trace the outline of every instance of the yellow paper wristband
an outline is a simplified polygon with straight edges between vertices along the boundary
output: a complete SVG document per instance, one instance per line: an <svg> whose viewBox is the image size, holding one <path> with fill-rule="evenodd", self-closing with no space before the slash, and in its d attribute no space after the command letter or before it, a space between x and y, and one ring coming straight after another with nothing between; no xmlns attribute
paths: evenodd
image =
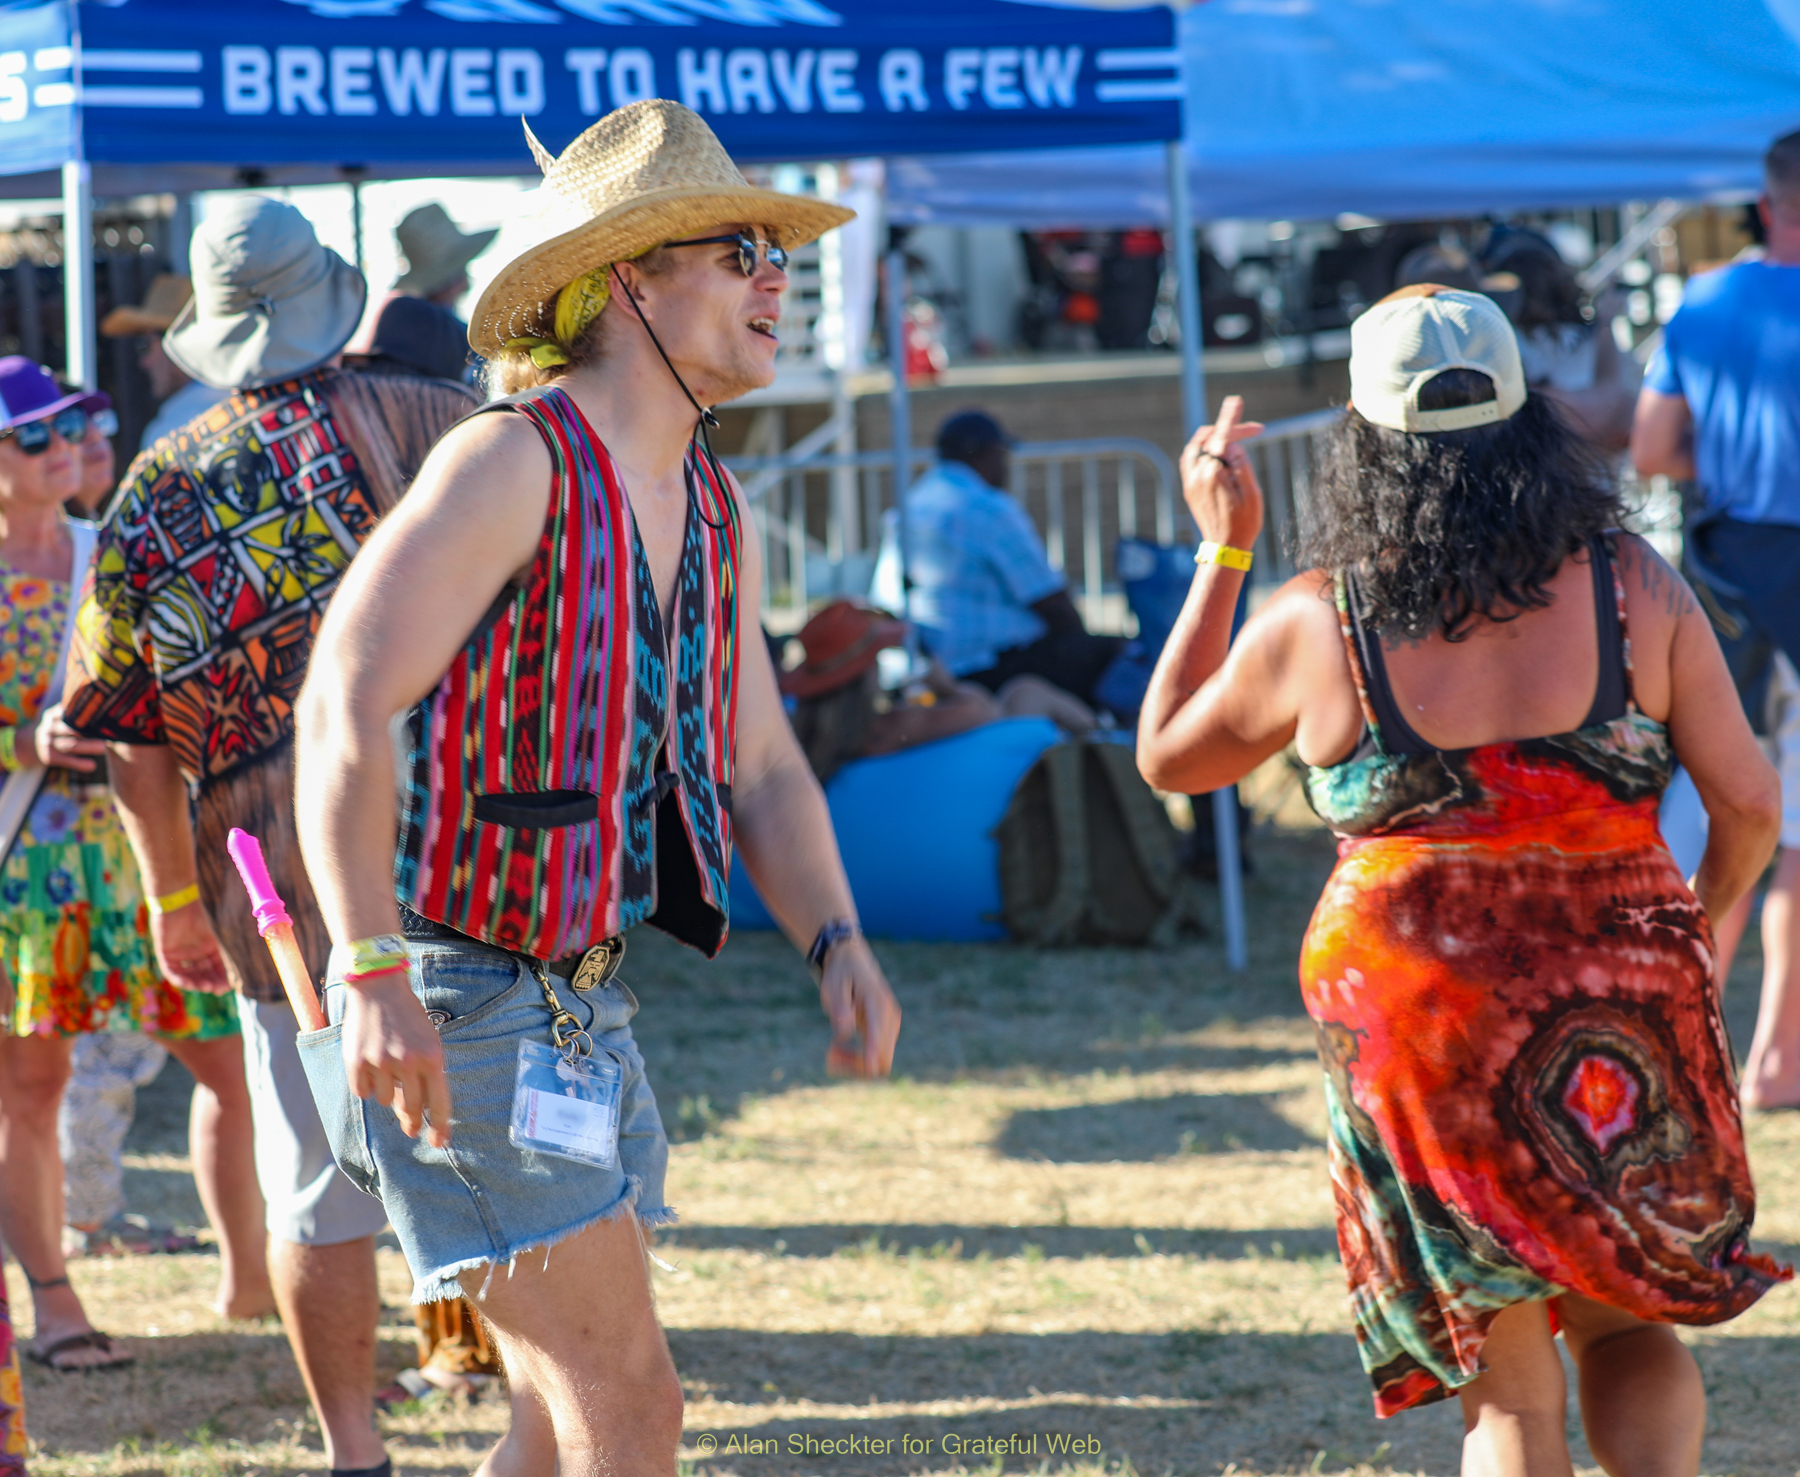
<svg viewBox="0 0 1800 1477"><path fill-rule="evenodd" d="M152 914L161 915L176 911L197 902L201 896L197 882L169 894L146 898L148 909Z"/></svg>
<svg viewBox="0 0 1800 1477"><path fill-rule="evenodd" d="M9 772L15 771L20 767L17 751L18 728L12 726L0 727L0 771Z"/></svg>
<svg viewBox="0 0 1800 1477"><path fill-rule="evenodd" d="M410 957L404 937L396 934L383 934L353 941L349 946L350 962L344 977L351 980L408 967Z"/></svg>
<svg viewBox="0 0 1800 1477"><path fill-rule="evenodd" d="M1195 557L1196 564L1214 563L1248 573L1253 564L1253 552L1206 540L1200 545Z"/></svg>

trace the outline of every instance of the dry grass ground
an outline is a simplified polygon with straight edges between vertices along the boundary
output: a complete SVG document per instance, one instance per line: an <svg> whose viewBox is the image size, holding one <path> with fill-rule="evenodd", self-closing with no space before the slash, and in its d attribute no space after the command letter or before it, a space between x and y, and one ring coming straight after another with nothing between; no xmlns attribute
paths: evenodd
<svg viewBox="0 0 1800 1477"><path fill-rule="evenodd" d="M1376 1422L1351 1341L1331 1228L1316 1063L1293 983L1294 948L1331 854L1318 832L1259 837L1250 974L1229 977L1211 940L1160 953L893 945L881 949L908 1012L896 1081L872 1088L822 1079L823 1025L793 954L772 939L740 936L712 966L652 939L635 940L627 975L645 1007L637 1021L673 1138L671 1193L684 1222L660 1244L659 1300L690 1401L683 1464L706 1477L1007 1472L1099 1477L1103 1474L1455 1473L1461 1427L1451 1405ZM127 1336L140 1357L132 1372L83 1378L26 1375L37 1471L61 1477L320 1472L324 1462L285 1343L274 1324L221 1326L208 1311L213 1259L191 1255L85 1263L75 1274L101 1325ZM1784 1287L1736 1324L1691 1337L1713 1397L1707 1473L1795 1477L1800 1445L1788 1402L1800 1379L1800 1293ZM383 1418L398 1470L406 1475L470 1470L505 1421L502 1405L434 1402ZM197 1220L181 1139L179 1082L168 1077L147 1095L128 1187L137 1207ZM1800 1251L1800 1114L1752 1125L1766 1241ZM386 1366L398 1369L411 1352L404 1266L385 1249ZM1734 1035L1747 1041L1758 965L1751 947L1729 992ZM30 1324L22 1280L11 1270L14 1306Z"/></svg>

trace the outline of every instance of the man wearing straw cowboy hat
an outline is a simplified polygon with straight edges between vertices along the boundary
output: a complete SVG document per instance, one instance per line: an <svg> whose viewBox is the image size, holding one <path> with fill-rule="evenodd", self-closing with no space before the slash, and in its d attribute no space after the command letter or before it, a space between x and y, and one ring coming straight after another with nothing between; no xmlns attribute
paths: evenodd
<svg viewBox="0 0 1800 1477"><path fill-rule="evenodd" d="M667 1143L628 1023L637 1001L616 975L626 927L647 921L711 955L725 943L733 831L761 895L814 968L833 1027L830 1067L872 1077L888 1072L900 1012L860 931L822 795L789 730L759 626L761 564L747 509L705 444L710 407L772 381L787 250L845 221L848 210L748 186L702 119L677 103L650 99L608 114L554 159L533 144L545 172L542 241L505 267L477 304L471 338L511 396L445 436L403 507L377 531L328 616L301 706L297 793L303 848L334 942L326 995L333 1026L301 1049L340 1157L382 1195L415 1277L415 1299L467 1288L493 1326L512 1385L513 1425L484 1471L674 1473L682 1395L652 1304L641 1229L673 1218L662 1197Z"/></svg>
<svg viewBox="0 0 1800 1477"><path fill-rule="evenodd" d="M180 985L236 986L252 1097L258 1179L266 1199L270 1272L286 1329L319 1416L333 1471L381 1473L387 1464L371 1418L378 1309L373 1238L386 1220L382 1207L338 1171L295 1052L296 1022L223 846L234 825L261 837L313 972L323 971L329 944L294 842L291 765L294 706L321 614L364 538L401 495L435 438L477 402L458 385L343 373L332 366L363 312L367 289L361 274L319 243L306 219L290 205L248 194L214 207L192 241L195 294L163 338L167 354L189 376L228 394L220 403L148 448L130 467L100 537L71 655L65 717L81 733L111 742L113 782L151 902L153 939L166 976Z"/></svg>

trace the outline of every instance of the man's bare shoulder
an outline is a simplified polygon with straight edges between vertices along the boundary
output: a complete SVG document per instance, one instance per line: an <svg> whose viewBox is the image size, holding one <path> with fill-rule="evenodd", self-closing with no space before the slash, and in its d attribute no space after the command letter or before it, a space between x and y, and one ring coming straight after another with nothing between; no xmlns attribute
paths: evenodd
<svg viewBox="0 0 1800 1477"><path fill-rule="evenodd" d="M433 448L420 475L418 488L430 487L461 496L478 497L488 492L510 495L527 484L547 496L551 464L550 454L538 430L522 416L501 409L464 417L446 430Z"/></svg>

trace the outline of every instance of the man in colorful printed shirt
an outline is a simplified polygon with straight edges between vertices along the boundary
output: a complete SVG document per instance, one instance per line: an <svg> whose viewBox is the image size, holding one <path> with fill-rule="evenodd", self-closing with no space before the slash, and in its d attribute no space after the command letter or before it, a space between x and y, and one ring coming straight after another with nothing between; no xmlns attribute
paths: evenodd
<svg viewBox="0 0 1800 1477"><path fill-rule="evenodd" d="M79 732L111 742L113 785L153 903L153 938L166 975L177 983L229 981L238 991L255 1120L258 1176L268 1205L269 1266L290 1339L317 1409L334 1471L381 1472L388 1466L371 1418L378 1305L373 1249L385 1212L336 1168L294 1048L298 1028L223 845L234 825L260 837L314 976L322 974L329 945L294 839L291 764L294 707L322 613L361 542L400 496L434 439L476 403L457 385L349 374L331 367L362 314L367 290L360 273L318 243L307 220L287 204L247 195L210 214L192 243L196 296L165 336L167 354L195 379L236 393L139 455L102 533L72 655L65 718Z"/></svg>

